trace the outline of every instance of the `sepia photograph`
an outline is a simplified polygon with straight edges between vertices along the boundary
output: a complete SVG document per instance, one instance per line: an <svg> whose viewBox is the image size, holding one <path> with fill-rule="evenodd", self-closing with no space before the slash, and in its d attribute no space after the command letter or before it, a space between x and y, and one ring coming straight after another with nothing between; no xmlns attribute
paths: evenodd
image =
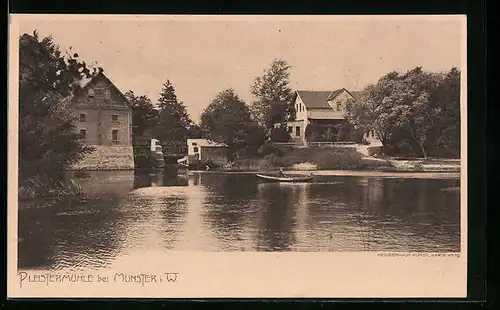
<svg viewBox="0 0 500 310"><path fill-rule="evenodd" d="M56 15L11 15L9 57L9 289L14 296L25 297L382 297L466 297L466 41L465 16L251 16L179 16Z"/></svg>

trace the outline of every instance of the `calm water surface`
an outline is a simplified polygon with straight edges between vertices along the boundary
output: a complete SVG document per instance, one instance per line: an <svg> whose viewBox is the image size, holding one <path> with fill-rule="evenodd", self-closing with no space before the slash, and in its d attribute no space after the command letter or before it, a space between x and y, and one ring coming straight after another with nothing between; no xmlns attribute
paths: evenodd
<svg viewBox="0 0 500 310"><path fill-rule="evenodd" d="M22 202L19 211L19 269L104 268L115 260L137 252L160 251L388 251L451 252L460 250L460 219L459 178L434 179L357 176L317 176L313 183L278 184L261 182L252 174L231 174L197 173L190 174L160 173L145 175L128 172L94 172L76 179L82 186L88 200L81 203L61 203L50 206Z"/></svg>

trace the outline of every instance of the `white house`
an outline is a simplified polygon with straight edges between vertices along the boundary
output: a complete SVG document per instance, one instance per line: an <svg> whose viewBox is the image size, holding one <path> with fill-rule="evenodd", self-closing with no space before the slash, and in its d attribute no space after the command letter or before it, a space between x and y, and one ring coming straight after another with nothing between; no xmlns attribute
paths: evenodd
<svg viewBox="0 0 500 310"><path fill-rule="evenodd" d="M309 124L333 125L340 124L344 119L346 103L351 99L355 99L353 95L344 88L331 91L305 91L301 90L295 91L292 101L295 108L295 120L287 122L286 126L291 135L292 141L299 141L306 143L305 131ZM364 136L372 145L380 142L376 137L374 132L370 131Z"/></svg>
<svg viewBox="0 0 500 310"><path fill-rule="evenodd" d="M218 165L222 165L226 164L227 160L227 146L221 143L217 143L206 139L187 139L187 151L188 155L183 160L179 160L178 163L194 164L199 163L204 164L208 162Z"/></svg>

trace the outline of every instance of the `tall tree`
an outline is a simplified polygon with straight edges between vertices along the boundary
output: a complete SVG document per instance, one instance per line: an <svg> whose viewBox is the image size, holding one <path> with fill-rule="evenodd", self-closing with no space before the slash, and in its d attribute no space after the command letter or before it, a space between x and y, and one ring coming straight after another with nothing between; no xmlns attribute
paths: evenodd
<svg viewBox="0 0 500 310"><path fill-rule="evenodd" d="M130 90L124 94L132 105L133 115L133 139L144 135L151 136L156 127L158 120L158 116L159 112L154 106L151 100L147 96L143 95L139 96L135 94L132 90Z"/></svg>
<svg viewBox="0 0 500 310"><path fill-rule="evenodd" d="M193 123L190 127L189 130L189 138L195 139L200 138L202 138L203 134L201 128L198 124Z"/></svg>
<svg viewBox="0 0 500 310"><path fill-rule="evenodd" d="M289 70L291 67L285 60L279 59L274 59L270 66L264 70L264 75L256 78L251 88L251 93L256 99L252 105L251 110L253 118L262 126L269 130L273 128L275 123L283 123L292 118L294 114L293 111L294 107L291 103L292 94L292 90L288 87L290 75Z"/></svg>
<svg viewBox="0 0 500 310"><path fill-rule="evenodd" d="M40 38L36 30L32 35L25 34L20 37L19 44L19 176L21 182L33 177L45 178L46 182L59 176L62 171L82 158L84 154L91 152L93 148L85 146L82 142L74 124L75 116L70 113L64 98L79 88L77 83L83 76L88 76L98 69L87 67L86 63L78 59L78 53L63 55L51 37Z"/></svg>
<svg viewBox="0 0 500 310"><path fill-rule="evenodd" d="M460 78L461 72L456 68L452 68L444 77L434 93L431 97L439 111L438 116L440 121L439 125L436 129L436 141L435 145L443 149L452 156L456 158L460 157L460 147L461 135L460 131L461 127L460 106Z"/></svg>
<svg viewBox="0 0 500 310"><path fill-rule="evenodd" d="M184 142L189 136L189 129L193 123L190 118L185 106L184 103L178 100L174 87L170 80L167 80L164 84L158 100L159 113L158 124L156 130L156 137L163 142Z"/></svg>
<svg viewBox="0 0 500 310"><path fill-rule="evenodd" d="M228 89L219 93L216 97L207 107L203 112L201 118L201 127L204 137L213 141L226 144L228 147L228 159L232 161L235 152L248 146L262 143L264 133L256 122L252 120L249 108L242 99L240 99L233 89Z"/></svg>

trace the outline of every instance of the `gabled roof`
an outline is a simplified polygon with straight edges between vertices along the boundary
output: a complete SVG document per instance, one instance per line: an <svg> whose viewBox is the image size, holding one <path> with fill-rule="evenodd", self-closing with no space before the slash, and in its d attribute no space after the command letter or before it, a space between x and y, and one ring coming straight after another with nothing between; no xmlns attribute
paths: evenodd
<svg viewBox="0 0 500 310"><path fill-rule="evenodd" d="M73 99L76 95L76 94L85 90L92 82L93 81L99 77L103 77L104 79L108 81L108 83L112 85L112 86L119 94L125 101L129 106L133 106L130 102L126 97L114 83L102 72L102 71L98 73L91 77L87 77L83 78L76 83L80 86L80 90L71 95L67 97L62 101L67 102L68 102Z"/></svg>
<svg viewBox="0 0 500 310"><path fill-rule="evenodd" d="M307 109L331 109L331 107L328 103L328 101L332 100L345 91L354 97L351 93L344 88L343 88L332 91L310 91L298 90L295 94L293 100L295 100L297 95L301 98L303 102Z"/></svg>
<svg viewBox="0 0 500 310"><path fill-rule="evenodd" d="M326 109L331 108L327 101L328 98L331 93L331 91L308 91L298 90L297 92L296 90L296 94L294 97L298 95L301 99L305 106L309 109Z"/></svg>

